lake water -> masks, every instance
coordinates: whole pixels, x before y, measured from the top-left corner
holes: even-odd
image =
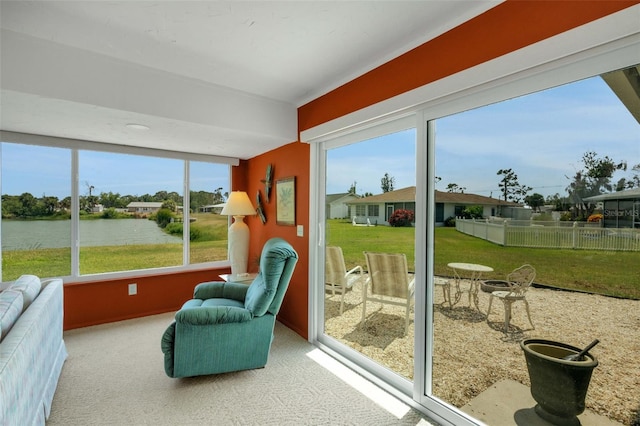
[[[159,228],[155,222],[145,219],[126,219],[118,220],[101,219],[97,220],[81,220],[79,229],[81,246],[102,246],[167,243],[182,243],[182,238],[166,234]],[[43,221],[16,221],[2,220],[2,250],[22,250],[40,248],[59,248],[71,246],[71,220]]]

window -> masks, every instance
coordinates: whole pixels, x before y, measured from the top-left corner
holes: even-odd
[[[191,161],[190,166],[190,219],[186,224],[189,228],[190,263],[195,264],[214,261],[219,261],[227,259],[227,241],[228,217],[219,214],[222,208],[221,204],[227,199],[229,186],[228,177],[228,166],[219,164]]]
[[[366,216],[366,205],[356,205],[356,216]]]
[[[7,281],[16,279],[25,272],[42,276],[68,276],[71,272],[71,151],[66,149],[7,143],[1,143],[0,148],[1,155],[2,211],[1,227],[2,247],[2,280]]]
[[[184,174],[184,160],[158,158],[135,155],[89,151],[79,151],[79,201],[80,275],[173,266],[182,265],[183,178]]]
[[[27,272],[43,276],[79,276],[180,266],[227,260],[227,217],[219,216],[215,206],[225,201],[230,185],[228,164],[155,155],[155,151],[119,152],[1,142],[2,181],[2,281],[12,280]],[[185,198],[185,188],[192,188]],[[77,183],[71,180],[78,174]],[[74,239],[80,243],[75,248]],[[52,138],[52,145],[59,142]]]
[[[368,216],[371,217],[375,217],[379,216],[379,205],[369,205],[368,208]]]

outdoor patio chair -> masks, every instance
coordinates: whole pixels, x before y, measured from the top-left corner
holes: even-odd
[[[505,319],[505,332],[508,332],[509,325],[511,317],[511,306],[514,302],[521,301],[524,303],[527,315],[532,328],[535,328],[531,318],[529,306],[528,302],[525,297],[527,291],[535,279],[536,271],[531,265],[526,264],[517,268],[507,275],[507,279],[505,282],[505,290],[493,291],[490,295],[487,313],[487,322],[489,322],[489,317],[491,310],[492,303],[494,298],[500,299],[504,303]]]
[[[361,323],[364,324],[366,317],[366,303],[368,301],[405,307],[405,335],[408,331],[410,306],[414,293],[415,277],[408,273],[407,261],[405,254],[395,254],[364,252],[368,270],[368,277],[363,286],[363,306]]]
[[[326,246],[325,271],[325,290],[331,292],[332,297],[337,293],[341,294],[340,311],[341,315],[343,312],[345,294],[356,283],[364,277],[362,266],[358,265],[347,271],[341,247],[335,246]]]

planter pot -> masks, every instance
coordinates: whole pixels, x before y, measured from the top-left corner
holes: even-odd
[[[581,349],[562,343],[539,339],[525,339],[520,344],[524,352],[531,383],[531,394],[536,402],[535,411],[540,417],[555,425],[580,425],[577,415],[581,414],[585,408],[585,399],[593,369],[598,365],[598,359],[587,353],[582,361],[573,361],[563,360],[564,357],[578,353]]]
[[[495,291],[502,291],[508,289],[508,282],[501,280],[486,280],[481,283],[481,290],[487,293],[491,293]]]

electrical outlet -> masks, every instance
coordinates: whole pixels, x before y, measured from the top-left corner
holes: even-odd
[[[136,295],[137,293],[137,283],[132,283],[128,285],[128,295]]]
[[[303,237],[304,235],[304,229],[303,225],[298,225],[297,228],[297,236],[299,237]]]

